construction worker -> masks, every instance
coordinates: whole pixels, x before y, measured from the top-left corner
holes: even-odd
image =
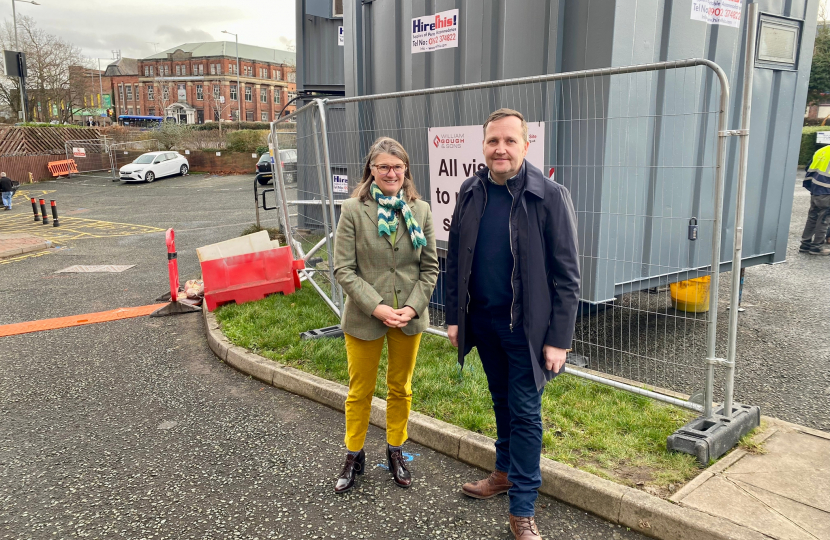
[[[830,255],[830,246],[825,242],[830,224],[830,144],[815,152],[811,163],[807,169],[807,174],[802,186],[811,192],[810,208],[808,214],[807,221],[802,236],[799,252],[814,255]]]

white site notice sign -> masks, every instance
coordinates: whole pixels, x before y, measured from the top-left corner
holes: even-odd
[[[412,45],[411,54],[433,51],[448,48],[458,47],[459,9],[455,9],[412,19]]]
[[[691,19],[706,22],[710,24],[714,24],[730,26],[736,28],[740,26],[742,5],[742,0],[692,0]]]
[[[85,148],[81,147],[73,147],[73,157],[86,157],[86,155]]]
[[[458,191],[463,181],[472,176],[479,170],[486,166],[482,150],[483,132],[481,125],[429,128],[429,156],[430,198],[436,240],[447,241],[449,228],[456,201]],[[545,128],[543,122],[528,123],[528,136],[530,143],[526,159],[540,170],[544,170],[544,148]]]

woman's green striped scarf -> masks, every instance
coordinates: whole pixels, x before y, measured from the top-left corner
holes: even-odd
[[[385,196],[374,181],[371,186],[371,194],[378,204],[378,230],[380,237],[384,234],[389,235],[397,229],[398,224],[397,211],[401,211],[415,249],[428,245],[421,228],[415,219],[409,207],[404,201],[402,195],[403,189],[395,196]]]

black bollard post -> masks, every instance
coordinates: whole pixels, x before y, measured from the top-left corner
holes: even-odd
[[[53,227],[58,227],[59,225],[58,215],[57,210],[56,201],[54,200],[50,200],[51,205],[51,209],[53,220]]]
[[[45,205],[45,200],[43,199],[39,199],[40,207],[41,207],[42,219],[42,224],[44,225],[48,225],[49,221]]]
[[[37,206],[37,202],[35,198],[30,198],[34,214],[34,221],[36,222],[40,221],[40,217],[39,212]]]

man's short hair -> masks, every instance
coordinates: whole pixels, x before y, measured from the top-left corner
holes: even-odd
[[[483,125],[484,136],[486,137],[486,129],[489,123],[508,117],[516,117],[521,121],[522,133],[524,141],[528,143],[528,126],[522,114],[518,111],[507,108],[501,108],[491,113],[490,115]]]

